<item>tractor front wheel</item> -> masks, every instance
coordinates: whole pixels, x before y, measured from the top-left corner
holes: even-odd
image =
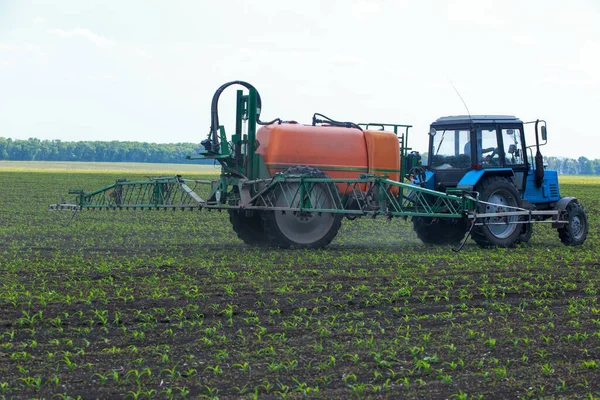
[[[521,207],[521,200],[519,192],[513,183],[508,179],[497,176],[492,176],[480,182],[475,188],[479,193],[479,199],[481,202],[478,212],[481,214],[490,213],[502,213],[509,212]],[[482,247],[500,246],[501,247],[513,247],[517,242],[523,231],[523,225],[518,223],[520,216],[494,216],[492,217],[482,217],[478,218],[478,222],[482,222],[482,225],[476,225],[472,231],[472,237],[475,242]]]
[[[568,245],[579,245],[583,244],[587,236],[589,227],[588,224],[587,215],[583,207],[575,201],[572,201],[566,208],[567,223],[563,227],[558,229],[559,237],[563,244]]]

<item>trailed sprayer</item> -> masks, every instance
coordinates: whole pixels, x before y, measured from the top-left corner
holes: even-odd
[[[359,123],[336,121],[318,113],[314,114],[310,125],[278,119],[261,121],[262,100],[256,89],[247,82],[234,81],[222,85],[214,94],[211,106],[211,127],[207,138],[201,142],[201,151],[188,159],[210,159],[221,164],[221,175],[214,181],[190,180],[179,176],[159,177],[144,181],[131,181],[123,179],[96,191],[71,190],[75,200],[51,205],[51,209],[78,211],[98,209],[112,210],[155,209],[218,209],[227,211],[233,229],[241,240],[250,245],[267,245],[285,248],[323,248],[335,238],[344,217],[350,221],[360,217],[411,218],[416,235],[426,244],[458,244],[470,236],[481,247],[495,246],[510,247],[530,239],[534,223],[547,222],[557,229],[560,240],[567,245],[579,245],[585,241],[588,230],[587,214],[575,197],[561,197],[556,171],[545,170],[540,148],[547,140],[546,122],[538,120],[532,122],[535,133],[535,145],[526,145],[524,127],[528,123],[511,116],[460,116],[439,118],[430,127],[428,152],[422,156],[407,146],[410,125],[383,123]],[[237,90],[235,131],[228,137],[219,120],[218,104],[221,93],[234,84],[246,89]],[[199,185],[209,185],[208,195],[203,198],[197,194]]]

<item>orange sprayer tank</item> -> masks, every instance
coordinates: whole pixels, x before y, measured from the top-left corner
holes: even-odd
[[[271,175],[285,170],[290,167],[305,165],[317,168],[332,178],[356,179],[361,174],[367,173],[381,175],[387,174],[390,179],[400,181],[400,155],[398,139],[395,134],[381,131],[364,131],[354,128],[347,128],[331,126],[306,126],[298,124],[283,123],[285,124],[262,126],[257,133],[257,139],[259,143],[256,153],[261,154]],[[346,183],[337,185],[341,192],[346,191]]]

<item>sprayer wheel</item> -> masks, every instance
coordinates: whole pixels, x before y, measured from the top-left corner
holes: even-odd
[[[530,240],[533,234],[533,225],[529,223],[525,224],[524,223],[521,229],[521,234],[520,234],[516,243],[528,243]]]
[[[442,219],[434,219],[430,217],[412,217],[413,229],[419,238],[424,244],[437,245],[451,244],[455,245],[459,244],[464,237],[468,227],[467,221],[462,219],[458,220],[451,220],[446,218]]]
[[[272,243],[282,248],[322,248],[327,246],[335,237],[341,225],[342,215],[329,213],[299,212],[275,210],[262,212],[263,223],[266,235]],[[314,183],[306,196],[310,196],[311,203],[322,209],[331,209],[336,208],[331,193],[336,193],[337,189],[333,183]],[[275,207],[297,207],[301,200],[294,194],[298,191],[299,183],[287,183],[284,188],[279,188],[273,192],[273,200]],[[289,175],[310,175],[315,178],[329,178],[326,174],[315,168],[303,166],[290,168],[283,173]]]
[[[479,192],[479,199],[484,202],[480,206],[479,213],[496,213],[513,211],[515,207],[521,207],[521,197],[515,185],[508,179],[497,176],[492,176],[478,183],[475,190]],[[523,225],[518,223],[519,216],[509,216],[505,217],[496,217],[482,218],[483,225],[478,225],[473,228],[471,237],[479,246],[484,247],[498,246],[501,247],[513,247],[517,242],[522,233]]]
[[[531,223],[522,223],[521,233],[518,238],[516,243],[528,243],[530,240],[533,234],[533,224]],[[523,205],[523,208],[530,210],[536,210],[535,206],[531,205],[525,206],[527,205]],[[529,217],[523,216],[519,218],[523,221],[528,221]]]
[[[245,244],[254,246],[259,245],[265,245],[269,243],[269,241],[264,231],[263,222],[259,212],[255,212],[247,217],[246,213],[242,210],[229,210],[229,219],[233,229],[237,235]]]

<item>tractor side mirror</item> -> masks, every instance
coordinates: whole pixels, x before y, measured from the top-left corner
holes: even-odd
[[[437,134],[435,133],[437,133],[435,128],[431,127],[429,133],[430,136],[433,137]]]
[[[547,132],[546,127],[544,124],[541,128],[541,134],[542,140],[547,141]]]
[[[515,144],[511,144],[508,149],[508,153],[511,154],[515,154],[516,150],[516,146]]]

